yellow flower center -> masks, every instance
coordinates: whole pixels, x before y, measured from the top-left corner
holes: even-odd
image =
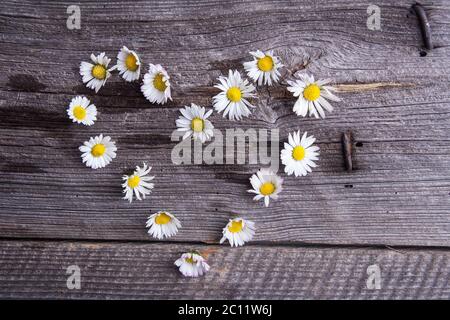
[[[257,65],[260,70],[264,72],[267,72],[272,70],[273,68],[273,59],[269,56],[265,56],[265,57],[258,59]]]
[[[304,89],[303,94],[304,98],[309,101],[313,101],[317,100],[320,96],[320,89],[318,85],[314,84],[310,84]]]
[[[196,117],[191,122],[191,127],[193,131],[198,132],[202,132],[204,128],[204,120],[200,118]]]
[[[292,156],[295,160],[299,161],[303,159],[304,159],[306,151],[305,150],[302,146],[297,146],[293,149]]]
[[[105,145],[100,143],[95,145],[94,145],[92,149],[91,150],[91,154],[95,157],[99,157],[103,155],[105,153],[106,149]]]
[[[275,186],[274,184],[270,182],[265,182],[260,188],[260,193],[265,196],[270,195],[275,191]]]
[[[184,260],[188,263],[192,264],[196,264],[197,261],[195,260],[191,257],[187,258]]]
[[[237,87],[232,87],[228,89],[227,93],[227,97],[230,101],[235,102],[239,102],[241,99],[242,94],[240,89]]]
[[[164,212],[159,214],[158,214],[155,219],[155,223],[161,225],[163,225],[169,223],[171,221],[171,217],[165,213]]]
[[[102,80],[106,78],[106,69],[103,65],[99,64],[96,64],[92,69],[92,76],[99,80]]]
[[[86,109],[79,105],[74,107],[73,112],[74,117],[78,120],[81,121],[86,117]]]
[[[243,228],[243,221],[241,220],[237,221],[232,221],[230,227],[229,225],[228,229],[231,233],[235,233],[240,232]]]
[[[162,92],[163,92],[166,90],[167,86],[164,80],[163,79],[163,74],[160,73],[156,75],[153,81],[153,84],[156,89]]]
[[[132,53],[128,54],[125,60],[125,64],[128,70],[132,71],[136,71],[138,68],[137,61],[136,57],[132,54],[130,54]]]
[[[139,176],[135,175],[134,175],[130,177],[129,176],[127,183],[130,188],[136,188],[139,184],[140,180],[141,180]]]

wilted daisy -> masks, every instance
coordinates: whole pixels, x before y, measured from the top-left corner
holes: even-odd
[[[220,76],[218,79],[221,83],[214,86],[217,88],[223,91],[222,92],[213,97],[213,105],[215,109],[219,113],[223,111],[224,118],[228,114],[229,120],[240,120],[244,117],[248,117],[251,113],[249,107],[256,108],[246,99],[254,97],[255,87],[246,80],[242,79],[240,74],[237,70],[233,71],[229,69],[229,73],[228,77]]]
[[[89,138],[89,141],[84,142],[84,145],[80,146],[79,149],[82,153],[82,159],[83,163],[86,163],[86,166],[95,169],[101,168],[107,165],[116,157],[116,153],[117,149],[114,143],[108,135],[104,137],[101,133],[99,136]]]
[[[172,100],[170,86],[169,77],[166,71],[162,66],[158,64],[156,65],[150,64],[150,69],[144,76],[143,86],[141,86],[141,90],[146,98],[151,102],[154,103],[162,104],[166,103],[168,99]]]
[[[255,52],[249,52],[254,58],[254,60],[243,64],[249,78],[250,78],[259,85],[265,84],[272,85],[272,82],[278,82],[280,74],[279,70],[282,66],[279,60],[279,58],[273,55],[273,51],[263,52],[259,50]]]
[[[150,194],[155,184],[148,182],[154,179],[154,176],[148,176],[149,173],[152,167],[148,167],[146,163],[143,163],[143,167],[136,166],[136,170],[134,171],[132,175],[124,175],[123,178],[124,182],[122,185],[123,189],[123,193],[125,193],[124,199],[126,199],[131,203],[133,199],[133,193],[138,200],[145,199],[146,195]]]
[[[118,59],[117,64],[117,68],[122,78],[129,82],[139,79],[140,75],[141,63],[139,58],[135,51],[130,50],[124,45],[119,52],[117,58]]]
[[[255,233],[255,229],[254,222],[247,220],[243,220],[245,219],[238,217],[240,218],[230,219],[229,222],[223,230],[223,236],[219,243],[223,243],[226,240],[228,240],[231,246],[242,246],[246,242],[250,241],[253,237]]]
[[[294,97],[299,97],[294,106],[293,110],[297,115],[305,117],[309,109],[309,116],[313,115],[317,118],[321,117],[325,119],[325,114],[324,109],[330,112],[333,110],[332,105],[326,100],[328,99],[334,101],[339,101],[341,100],[330,91],[334,91],[333,87],[325,85],[332,81],[329,79],[315,81],[313,75],[302,74],[300,76],[301,80],[291,81],[287,81],[290,86],[286,89],[293,93]]]
[[[270,197],[275,200],[278,198],[278,194],[282,191],[282,185],[283,179],[274,173],[271,169],[261,168],[257,173],[252,175],[250,179],[251,184],[253,189],[248,190],[248,192],[257,194],[256,195],[253,200],[259,200],[263,198],[266,208],[269,204]]]
[[[291,134],[290,132],[288,138],[288,143],[284,143],[284,148],[281,152],[281,158],[282,162],[285,166],[285,172],[289,175],[295,174],[295,176],[305,176],[307,173],[312,171],[311,167],[316,167],[316,163],[312,162],[318,160],[318,155],[319,147],[313,145],[316,139],[312,135],[308,137],[306,131],[300,139],[300,130]]]
[[[213,135],[213,130],[214,128],[211,122],[207,118],[212,114],[212,109],[205,113],[205,108],[192,103],[191,107],[187,106],[179,111],[183,114],[176,120],[177,130],[179,131],[186,132],[182,138],[185,139],[192,135],[194,140],[199,140],[203,143],[206,141],[210,140]]]
[[[182,228],[180,222],[175,216],[170,213],[166,211],[159,211],[149,217],[147,222],[146,227],[151,228],[147,231],[150,235],[158,239],[163,239],[164,237],[168,238],[174,235],[178,232],[178,228]]]
[[[210,268],[205,259],[197,252],[190,252],[188,253],[184,253],[180,258],[175,261],[175,265],[180,268],[179,269],[182,274],[187,277],[196,277],[201,276],[207,272]]]
[[[114,67],[108,70],[108,66],[111,60],[105,55],[105,51],[96,56],[92,53],[90,57],[93,63],[85,62],[81,62],[80,69],[80,74],[82,77],[83,84],[85,82],[87,87],[95,90],[95,92],[98,92],[102,86],[106,83],[106,81],[111,75],[110,71],[114,69]]]
[[[77,96],[72,99],[68,108],[67,111],[70,119],[77,123],[81,123],[88,126],[93,125],[96,120],[97,110],[95,105],[91,104],[89,100],[85,97],[81,96]]]

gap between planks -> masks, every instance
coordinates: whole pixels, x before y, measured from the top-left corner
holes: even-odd
[[[450,250],[450,246],[431,246],[409,245],[398,245],[368,244],[339,244],[325,243],[303,242],[279,241],[275,242],[265,241],[252,241],[245,244],[246,247],[277,247],[315,249],[358,249],[389,250],[401,253],[405,251],[443,251]],[[228,245],[222,245],[217,242],[197,241],[186,241],[166,240],[162,241],[158,240],[151,240],[151,241],[139,239],[122,240],[120,239],[106,239],[73,238],[42,238],[22,237],[16,238],[0,237],[0,242],[23,243],[29,242],[44,243],[74,243],[78,244],[89,243],[111,245],[117,244],[118,245],[128,244],[133,245],[186,245],[212,247],[228,247]]]

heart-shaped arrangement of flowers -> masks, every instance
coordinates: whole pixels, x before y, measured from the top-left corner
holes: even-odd
[[[250,115],[255,106],[250,102],[256,95],[256,89],[252,82],[258,86],[271,85],[278,82],[280,78],[280,70],[283,66],[279,58],[271,51],[265,52],[259,51],[250,52],[253,60],[242,64],[250,81],[245,79],[238,70],[229,70],[228,76],[220,76],[215,87],[221,91],[211,99],[214,110],[230,120],[239,120]],[[96,56],[91,54],[91,62],[81,62],[80,73],[86,86],[98,92],[106,83],[112,72],[117,70],[124,80],[130,82],[140,80],[142,62],[137,53],[124,46],[118,53],[116,65],[108,69],[111,60],[103,52]],[[341,101],[333,94],[334,88],[328,85],[330,80],[315,80],[313,76],[302,74],[296,81],[288,81],[288,89],[297,99],[292,110],[299,116],[312,116],[323,119],[326,111],[330,112],[334,109],[328,101]],[[280,156],[286,175],[305,176],[315,167],[319,154],[319,147],[314,145],[315,139],[312,135],[298,131],[290,133]],[[214,127],[209,118],[213,110],[193,104],[180,109],[181,116],[176,120],[177,131],[185,132],[182,139],[192,139],[207,143],[214,135]],[[82,162],[92,169],[98,169],[106,166],[116,157],[117,147],[110,137],[101,135],[91,138],[80,147]],[[143,94],[151,103],[164,104],[171,98],[171,89],[170,78],[166,70],[160,65],[149,64],[149,71],[144,75],[141,90]],[[270,169],[262,168],[250,177],[250,183],[253,188],[247,191],[255,194],[254,200],[264,200],[265,207],[269,206],[270,199],[276,200],[282,189],[283,179]],[[123,176],[123,198],[130,202],[134,199],[143,200],[150,194],[154,186],[151,182],[154,177],[149,175],[152,168],[144,162],[142,167],[138,166],[132,174]],[[230,220],[224,228],[221,243],[227,240],[231,246],[241,246],[252,239],[255,233],[255,223],[238,216]],[[176,234],[181,227],[181,223],[173,214],[166,211],[159,211],[148,218],[146,226],[150,235],[158,239],[168,238]],[[90,126],[97,120],[97,108],[86,97],[76,96],[71,101],[67,112],[70,119],[79,124]],[[194,277],[201,276],[211,268],[199,252],[193,251],[183,254],[175,263],[183,275]]]

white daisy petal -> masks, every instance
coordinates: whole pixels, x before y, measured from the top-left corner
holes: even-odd
[[[305,117],[309,110],[309,116],[313,116],[317,118],[325,118],[325,110],[329,112],[333,111],[333,107],[327,100],[336,101],[340,101],[340,99],[331,92],[333,88],[329,86],[325,86],[332,80],[328,79],[314,81],[314,77],[306,74],[300,75],[301,80],[291,81],[287,81],[290,86],[286,89],[291,92],[293,96],[298,98],[294,105],[293,110],[297,115]]]
[[[203,143],[212,139],[214,126],[212,124],[207,118],[211,115],[212,109],[205,113],[205,108],[192,103],[190,107],[187,106],[180,110],[182,115],[176,120],[177,130],[179,131],[186,132],[183,136],[183,140],[188,138],[188,137],[192,136],[194,140],[199,140]]]
[[[180,221],[172,214],[166,211],[160,211],[152,215],[147,219],[146,227],[149,228],[148,233],[155,238],[159,239],[168,238],[175,235],[181,227]]]
[[[144,80],[142,85],[141,90],[146,98],[152,103],[165,104],[169,98],[172,101],[171,94],[170,78],[165,69],[161,65],[157,65],[149,64],[149,70],[144,76]]]
[[[93,125],[97,118],[97,110],[95,105],[91,104],[89,100],[86,97],[78,96],[72,99],[67,110],[67,114],[72,121],[81,124],[89,126]]]
[[[219,113],[223,111],[223,117],[227,116],[231,120],[240,120],[244,117],[248,117],[251,113],[248,107],[255,107],[246,99],[254,97],[255,87],[246,80],[242,80],[240,73],[236,69],[235,71],[229,70],[228,78],[223,76],[218,78],[220,85],[216,85],[215,87],[220,89],[222,92],[213,97],[213,107]]]
[[[249,62],[245,62],[243,65],[247,73],[248,77],[252,79],[256,83],[260,86],[264,84],[270,86],[274,81],[274,83],[278,82],[279,70],[283,65],[280,62],[278,57],[274,56],[272,51],[264,52],[258,50],[255,52],[250,52],[254,59]]]
[[[312,136],[308,136],[306,132],[305,132],[300,140],[300,131],[296,131],[292,136],[289,132],[288,141],[289,142],[284,144],[284,148],[281,152],[280,157],[283,165],[285,165],[285,173],[289,175],[304,176],[313,169],[316,165],[313,161],[318,161],[318,155],[319,147],[313,145],[316,139]]]
[[[255,229],[254,222],[239,217],[239,218],[230,219],[228,223],[223,230],[223,236],[219,243],[223,243],[225,240],[229,240],[230,246],[242,246],[246,242],[250,241],[253,237],[255,233]]]
[[[254,197],[254,200],[259,200],[264,198],[264,202],[267,208],[270,198],[275,199],[277,198],[279,193],[282,191],[282,187],[283,179],[270,169],[261,168],[258,172],[250,177],[250,182],[253,188],[247,191],[258,195]]]
[[[184,253],[180,258],[176,260],[174,264],[178,267],[180,272],[187,277],[198,277],[203,275],[210,270],[210,267],[204,258],[197,252],[191,252],[187,253]]]
[[[95,90],[97,93],[111,75],[110,71],[113,69],[108,69],[110,59],[106,57],[104,52],[96,56],[91,53],[91,60],[93,64],[86,62],[81,62],[80,67],[80,74],[82,78],[83,83],[85,83],[87,87]]]
[[[85,165],[94,169],[102,168],[109,164],[116,155],[117,149],[114,142],[110,141],[111,138],[108,136],[104,137],[101,133],[101,135],[95,137],[91,137],[88,141],[84,142],[84,145],[79,147],[79,149],[82,153],[82,162],[87,164]]]
[[[128,49],[126,46],[123,46],[119,52],[117,56],[117,63],[116,68],[118,69],[119,73],[122,77],[124,79],[129,82],[133,81],[138,80],[140,76],[141,66],[141,62],[136,52]]]
[[[122,184],[124,196],[123,199],[127,200],[131,203],[133,199],[133,194],[135,195],[136,199],[140,200],[145,199],[146,195],[150,194],[155,184],[147,182],[153,180],[154,176],[148,176],[149,173],[152,167],[147,166],[144,162],[142,168],[136,165],[136,170],[130,175],[124,175],[121,179],[125,181]]]

